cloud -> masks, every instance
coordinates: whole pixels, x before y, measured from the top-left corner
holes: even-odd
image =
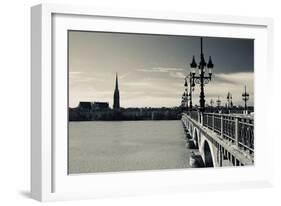
[[[175,72],[176,71],[181,71],[184,69],[180,68],[176,68],[162,67],[155,67],[157,68],[143,69],[138,69],[135,71],[142,72],[154,72],[161,73],[165,73],[173,71]]]
[[[249,92],[250,96],[249,105],[253,105],[254,101],[254,73],[252,72],[238,72],[240,73],[222,74],[224,73],[214,75],[214,77],[210,83],[205,86],[206,103],[207,102],[209,102],[211,98],[216,101],[219,95],[223,105],[224,104],[226,103],[226,96],[229,91],[232,95],[233,99],[233,103],[236,105],[242,105],[242,92],[244,91],[244,87],[246,84],[247,88],[248,93]],[[196,85],[196,86],[193,97],[195,103],[198,104],[199,100],[199,94],[200,90],[198,85]]]
[[[152,85],[152,83],[151,82],[143,81],[139,81],[135,82],[125,82],[121,84],[123,88],[125,86],[136,87],[151,87]]]
[[[128,72],[119,76],[117,77],[120,79],[124,79],[132,72]]]
[[[71,85],[78,83],[87,82],[96,81],[103,82],[104,80],[104,78],[99,77],[92,75],[87,74],[83,72],[75,71],[69,71],[69,74],[70,84],[73,84]]]
[[[73,75],[72,76],[74,75],[78,75],[83,73],[79,71],[71,71],[70,70],[69,75]]]
[[[183,79],[187,76],[185,75],[181,72],[177,72],[179,71],[175,72],[169,72],[169,74],[170,76],[176,78]]]
[[[186,76],[183,71],[185,70],[183,68],[169,67],[155,67],[157,68],[143,69],[137,69],[136,71],[140,72],[151,73],[157,73],[168,74],[170,78],[171,77],[178,79],[182,79]]]
[[[69,77],[71,80],[75,80],[81,78],[83,73],[84,72],[76,71],[69,71]]]
[[[237,72],[239,73],[224,74],[226,73],[214,74],[214,78],[213,78],[216,83],[227,83],[232,84],[243,83],[243,82],[247,83],[249,81],[253,81],[254,76],[253,74],[255,73],[251,72]]]
[[[125,107],[142,106],[175,106],[179,105],[184,88],[184,70],[180,68],[159,67],[149,69],[120,73],[119,78],[119,87],[121,98],[121,105]],[[247,86],[247,90],[250,94],[249,106],[253,104],[254,96],[253,92],[254,72],[238,72],[236,73],[216,73],[214,74],[211,82],[205,86],[206,103],[209,103],[211,98],[216,102],[218,95],[225,105],[227,92],[231,92],[233,97],[233,101],[235,105],[243,104],[241,95],[246,84]],[[70,98],[71,105],[77,105],[77,100],[92,101],[108,101],[111,105],[112,101],[115,81],[115,74],[111,74],[112,79],[109,79],[103,75],[94,73],[88,74],[74,71],[71,75],[76,79],[69,81],[74,83],[76,87],[72,87]],[[193,95],[193,103],[199,105],[199,98],[200,88],[197,83]],[[92,88],[87,88],[90,84]],[[80,81],[89,81],[84,83]],[[156,75],[152,75],[151,71]]]

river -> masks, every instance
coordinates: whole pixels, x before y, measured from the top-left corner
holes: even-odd
[[[69,122],[69,173],[71,174],[126,171],[149,170],[189,168],[189,160],[190,154],[188,150],[185,146],[185,137],[183,127],[181,121],[176,120],[174,121],[109,121]]]

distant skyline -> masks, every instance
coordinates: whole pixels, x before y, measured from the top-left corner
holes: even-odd
[[[181,97],[184,90],[184,78],[190,71],[190,63],[194,54],[198,64],[200,59],[200,37],[160,35],[93,32],[69,31],[69,107],[77,107],[80,101],[103,101],[108,102],[112,108],[116,73],[118,73],[119,79],[120,107],[166,107],[179,106],[181,102]],[[254,97],[254,40],[247,39],[221,38],[203,37],[203,50],[206,62],[211,55],[214,64],[213,77],[211,82],[205,86],[206,102],[209,105],[211,97],[215,103],[219,95],[223,106],[226,102],[226,96],[229,91],[232,95],[234,105],[243,105],[242,98],[242,93],[246,84],[250,96],[249,105],[253,105]],[[193,95],[193,105],[199,105],[199,85],[196,85]]]

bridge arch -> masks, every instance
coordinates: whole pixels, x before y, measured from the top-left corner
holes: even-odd
[[[208,141],[205,140],[203,144],[203,154],[204,158],[203,156],[204,162],[206,167],[214,167],[214,161],[213,156],[211,150],[211,148],[208,142]]]

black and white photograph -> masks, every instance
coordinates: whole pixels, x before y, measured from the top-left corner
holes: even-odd
[[[197,168],[237,167],[254,166],[254,39],[230,38],[199,36],[191,36],[104,32],[68,30],[68,162],[68,174],[79,174],[112,172]]]
[[[281,205],[281,132],[279,122],[281,111],[278,106],[281,101],[281,62],[279,57],[281,52],[281,14],[279,1],[214,0],[210,1],[158,0],[89,0],[29,1],[12,0],[1,2],[2,29],[1,38],[1,144],[1,206],[32,206],[57,204],[61,206],[183,206],[187,205],[204,206],[238,206]]]

